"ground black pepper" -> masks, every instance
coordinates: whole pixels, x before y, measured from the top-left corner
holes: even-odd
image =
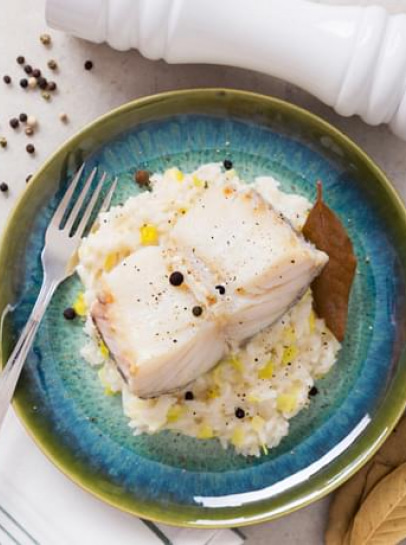
[[[4,193],[8,191],[9,187],[8,186],[5,182],[1,182],[3,183],[0,183],[0,191]]]
[[[182,273],[178,271],[173,271],[175,272],[172,272],[169,278],[169,281],[171,285],[175,286],[179,286],[183,283],[184,279],[184,277]]]
[[[31,174],[27,176],[25,181],[27,182],[25,183],[28,183],[32,177],[32,174]]]
[[[84,66],[85,70],[89,71],[92,70],[93,66],[93,62],[91,60],[87,60],[86,62],[85,60]]]
[[[186,400],[190,401],[194,399],[194,395],[192,391],[187,391],[184,396],[185,400]]]
[[[225,287],[221,285],[217,285],[216,287],[215,285],[215,289],[219,292],[220,295],[224,295],[226,292],[226,291]]]
[[[235,410],[235,414],[236,418],[241,419],[243,419],[245,416],[245,412],[242,408],[239,407]]]
[[[319,392],[318,388],[316,386],[312,386],[310,390],[309,391],[309,396],[316,396]]]
[[[231,160],[227,159],[225,159],[223,163],[225,169],[227,170],[231,170],[233,168],[233,164]]]

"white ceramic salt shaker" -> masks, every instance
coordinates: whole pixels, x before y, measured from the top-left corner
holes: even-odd
[[[383,7],[339,6],[323,5],[301,0],[47,0],[47,20],[50,26],[95,42],[106,42],[120,51],[135,48],[150,59],[163,59],[170,63],[210,63],[236,66],[264,72],[295,84],[332,106],[340,114],[347,116],[358,114],[369,124],[388,123],[395,134],[406,140],[406,14],[390,15]]]

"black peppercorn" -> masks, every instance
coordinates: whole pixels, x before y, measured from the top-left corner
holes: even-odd
[[[185,400],[186,400],[190,401],[194,399],[194,395],[192,391],[187,391],[184,396]]]
[[[26,88],[28,87],[28,80],[26,78],[22,78],[24,79],[21,79],[19,83],[21,87],[25,89]]]
[[[178,271],[174,271],[170,276],[169,279],[170,284],[174,286],[179,286],[183,283],[184,279],[184,277],[182,273]]]
[[[20,122],[25,123],[26,123],[28,118],[27,114],[23,113],[20,113],[19,118]]]
[[[19,127],[19,120],[16,118],[12,118],[9,122],[9,123],[11,127],[11,128],[16,129]]]
[[[36,153],[35,152],[35,148],[33,144],[27,144],[26,149],[27,153],[32,154]]]
[[[226,292],[226,291],[225,287],[221,285],[218,285],[214,287],[216,288],[214,289],[218,290],[218,291],[220,295],[224,295]]]
[[[225,159],[223,163],[225,169],[227,170],[231,170],[233,168],[233,164],[231,160],[227,159]]]
[[[55,82],[51,81],[47,83],[47,90],[50,91],[55,91],[57,88],[57,84]]]
[[[194,306],[192,310],[192,312],[195,317],[197,317],[201,316],[203,312],[203,308],[200,306]]]
[[[93,62],[91,60],[87,60],[84,64],[84,66],[85,70],[89,70],[88,71],[92,70],[93,66]]]
[[[8,186],[5,182],[1,182],[3,183],[0,183],[0,191],[4,193],[8,191],[9,187]]]
[[[25,63],[25,58],[22,56],[18,56],[16,60],[18,64],[22,64],[21,65]]]
[[[71,307],[67,307],[63,312],[63,315],[65,319],[69,320],[73,320],[77,315],[75,310]]]
[[[24,68],[25,73],[28,75],[32,74],[32,72],[33,70],[31,65],[25,65]]]
[[[41,71],[38,69],[33,69],[32,74],[33,77],[38,78],[41,76]]]
[[[241,419],[243,419],[245,416],[245,412],[242,408],[239,407],[235,410],[235,414],[236,418]]]
[[[37,84],[40,89],[45,90],[47,87],[48,83],[46,79],[47,78],[45,78],[41,76],[37,78]]]
[[[317,387],[316,386],[312,386],[310,390],[309,391],[309,396],[314,397],[312,396],[316,396],[319,392]]]
[[[11,81],[12,81],[10,76],[9,75],[5,75],[4,77],[3,75],[3,80],[6,85],[7,83],[7,85],[11,83]]]

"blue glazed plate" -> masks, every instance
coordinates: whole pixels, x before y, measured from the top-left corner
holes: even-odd
[[[317,384],[320,394],[291,422],[291,432],[278,447],[260,458],[237,456],[233,449],[223,450],[216,439],[201,441],[165,431],[154,436],[133,436],[122,413],[119,397],[105,397],[96,372],[83,361],[79,352],[85,340],[80,323],[65,322],[62,309],[71,305],[81,287],[76,276],[65,282],[52,301],[26,365],[15,400],[17,412],[43,451],[71,478],[104,501],[145,518],[174,524],[206,527],[244,525],[277,517],[315,500],[335,488],[359,468],[382,443],[396,423],[405,406],[406,362],[404,356],[405,310],[406,216],[403,206],[384,175],[368,157],[345,136],[315,116],[288,103],[245,92],[216,90],[196,90],[170,93],[135,101],[101,118],[66,143],[33,178],[7,226],[0,253],[0,314],[10,302],[17,308],[5,319],[2,348],[3,363],[29,313],[41,283],[40,253],[47,223],[69,178],[85,158],[87,172],[95,166],[120,179],[114,202],[118,203],[139,191],[132,179],[136,168],[159,172],[174,164],[187,171],[203,163],[230,158],[241,176],[250,181],[257,175],[272,175],[280,180],[283,188],[314,199],[316,179],[323,179],[325,199],[340,217],[352,238],[358,259],[358,269],[351,296],[348,332],[336,367]]]

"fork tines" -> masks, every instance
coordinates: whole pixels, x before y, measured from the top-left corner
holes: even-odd
[[[68,232],[70,237],[82,237],[91,225],[91,220],[94,216],[96,212],[105,212],[109,208],[113,194],[117,184],[117,178],[115,178],[111,184],[106,183],[107,174],[104,172],[93,189],[92,186],[97,174],[97,167],[93,168],[87,177],[81,190],[77,197],[74,197],[75,191],[79,185],[86,165],[82,164],[72,180],[55,212],[50,224],[53,228],[57,228]],[[102,202],[100,204],[100,196],[105,186],[109,188]]]

